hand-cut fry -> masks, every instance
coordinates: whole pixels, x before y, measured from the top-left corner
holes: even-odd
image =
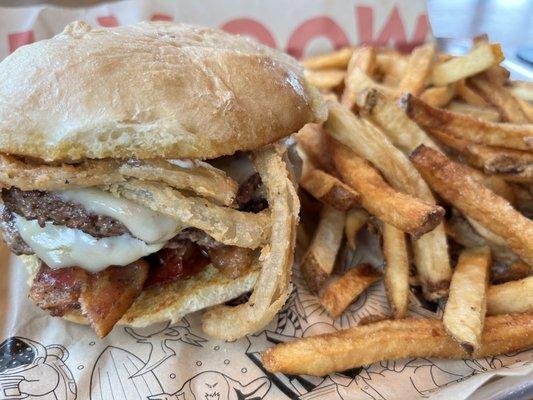
[[[421,145],[411,156],[411,160],[421,173],[430,186],[446,200],[453,204],[466,215],[470,217],[495,234],[502,237],[511,249],[517,253],[524,261],[531,265],[533,261],[533,222],[525,217],[517,211],[504,199],[493,192],[475,179],[464,166],[453,162],[441,153]]]
[[[501,246],[499,240],[495,241],[490,239],[494,239],[495,235],[491,233],[490,237],[483,237],[479,232],[475,230],[471,224],[454,209],[452,212],[452,217],[446,221],[446,233],[456,242],[467,248],[472,247],[490,246],[493,258],[501,263],[508,264],[516,263],[520,260],[517,255],[509,249],[508,245]],[[487,233],[486,229],[483,233]]]
[[[396,191],[387,184],[376,170],[365,160],[359,157],[346,147],[338,142],[331,141],[330,146],[335,165],[344,182],[356,190],[361,196],[361,202],[364,208],[381,220],[392,225],[405,232],[418,236],[435,228],[442,218],[443,210],[439,207],[433,206],[409,195]]]
[[[185,168],[169,162],[165,160],[135,160],[135,163],[125,163],[120,166],[119,171],[123,176],[137,178],[143,180],[159,181],[167,183],[168,185],[178,189],[185,189],[196,193],[204,197],[210,198],[226,206],[231,205],[234,200],[237,193],[238,186],[236,182],[230,178],[222,171],[206,163],[197,160],[192,168]]]
[[[455,136],[463,138],[478,143],[522,150],[531,150],[533,147],[533,124],[517,124],[489,122],[466,115],[451,112],[443,109],[433,108],[414,96],[408,95],[402,97],[401,104],[406,113],[416,122],[423,127],[429,129],[441,129],[446,131]]]
[[[451,112],[465,114],[481,119],[493,122],[497,122],[500,121],[500,114],[497,110],[490,106],[479,106],[461,102],[457,101],[451,101],[445,108]]]
[[[385,269],[384,280],[386,292],[395,319],[405,318],[407,312],[409,291],[409,260],[406,241],[405,234],[391,225],[384,223],[383,230],[383,254],[385,261]]]
[[[372,76],[375,67],[376,55],[375,47],[363,46],[355,49],[348,64],[347,73],[345,80],[345,88],[342,96],[341,103],[349,108],[353,107],[356,93],[351,92],[352,88],[348,83],[353,70],[357,68],[362,72],[368,76]]]
[[[518,103],[519,103],[522,110],[525,115],[530,123],[533,122],[533,106],[530,102],[517,97],[513,94],[513,95]]]
[[[340,316],[347,307],[353,302],[370,286],[381,278],[381,273],[368,264],[361,264],[349,270],[340,278],[326,286],[320,295],[319,300],[321,304],[334,319]]]
[[[390,97],[395,97],[398,92],[394,89],[386,86],[375,81],[361,70],[357,67],[354,67],[346,77],[345,83],[345,87],[342,99],[342,103],[346,108],[351,109],[356,102],[358,94],[363,91],[369,89],[376,89]]]
[[[526,278],[497,285],[490,286],[487,293],[487,314],[492,315],[514,313],[528,313],[533,312],[533,275]]]
[[[486,309],[486,295],[491,258],[490,248],[486,247],[463,249],[453,275],[450,286],[450,290],[443,317],[443,324],[446,331],[470,354],[479,349]]]
[[[326,69],[324,70],[305,70],[304,74],[308,82],[312,85],[320,89],[328,90],[334,88],[338,86],[344,81],[345,75],[345,71],[336,69]]]
[[[260,272],[249,301],[234,307],[223,305],[216,306],[210,309],[203,315],[202,324],[203,331],[214,337],[227,340],[234,340],[259,330],[269,323],[285,302],[288,296],[296,232],[296,227],[299,211],[299,201],[293,185],[288,175],[286,166],[282,158],[283,148],[279,146],[269,146],[253,153],[253,163],[260,176],[265,187],[271,218],[270,228],[271,228],[269,245],[264,247],[259,258],[261,265]]]
[[[410,154],[413,150],[421,144],[437,149],[439,148],[432,139],[412,120],[407,116],[394,99],[388,98],[382,93],[374,89],[370,89],[360,93],[356,101],[362,112],[366,113],[371,119],[379,125],[392,143],[406,154]]]
[[[511,92],[517,97],[529,102],[533,101],[533,82],[525,81],[514,81],[509,83]]]
[[[404,71],[407,69],[408,57],[396,52],[379,52],[376,56],[376,72],[382,76],[381,80],[384,85],[391,86],[397,86],[404,75]]]
[[[185,196],[178,191],[160,183],[148,182],[133,179],[126,182],[112,185],[109,190],[114,194],[131,200],[176,219],[184,225],[201,229],[217,240],[225,244],[249,248],[256,248],[266,243],[271,229],[268,213],[248,213],[217,205],[204,198]]]
[[[326,133],[320,124],[307,124],[298,132],[295,135],[298,146],[302,148],[309,159],[315,166],[331,174],[335,169],[330,155],[327,150],[327,145],[325,137]]]
[[[473,77],[470,80],[471,85],[484,97],[486,101],[495,106],[500,112],[505,121],[522,124],[530,122],[523,111],[521,105],[507,89],[500,85],[486,79],[484,75]]]
[[[310,166],[309,168],[304,168],[300,182],[301,186],[315,198],[320,201],[342,211],[347,211],[360,203],[360,197],[358,193],[335,177],[323,171]]]
[[[309,337],[277,345],[261,353],[263,365],[272,373],[278,372],[294,375],[302,374],[320,376],[330,373],[343,371],[380,361],[406,358],[429,357],[460,359],[470,357],[461,346],[446,333],[441,320],[416,318],[417,319],[388,320],[367,325],[359,326],[337,332]],[[533,313],[523,314],[499,315],[486,318],[480,348],[471,356],[476,358],[505,353],[527,348],[533,345]]]
[[[26,163],[8,155],[0,154],[0,186],[7,188],[14,186],[22,190],[55,190],[88,187],[123,182],[125,179],[118,171],[119,164],[113,160],[100,160],[96,161],[90,160],[85,161],[79,164],[65,164],[58,166],[54,166],[43,164]]]
[[[420,98],[428,104],[434,107],[445,107],[451,101],[455,94],[454,90],[454,86],[449,85],[445,86],[432,87],[425,90],[421,93]]]
[[[492,284],[496,285],[508,282],[513,281],[519,280],[527,277],[533,273],[533,268],[525,263],[518,261],[520,262],[515,262],[509,265],[503,265],[497,268],[492,267],[491,276],[491,280]]]
[[[414,49],[411,53],[403,76],[398,85],[398,92],[403,93],[408,92],[417,95],[421,94],[425,86],[428,74],[429,74],[433,63],[433,58],[435,54],[435,43],[428,43]]]
[[[471,142],[467,140],[459,138],[436,129],[430,129],[432,135],[447,146],[462,154],[468,163],[483,170],[487,173],[492,174],[500,174],[504,178],[513,181],[529,181],[533,180],[533,153],[529,152],[498,147],[488,146]]]
[[[356,208],[348,211],[346,216],[345,227],[345,234],[346,240],[348,247],[352,250],[356,250],[356,238],[357,234],[362,227],[366,224],[369,218],[369,214],[365,210],[360,208]]]
[[[374,125],[366,119],[354,115],[339,104],[329,103],[329,116],[324,127],[333,138],[342,142],[348,146],[358,155],[368,160],[383,173],[389,183],[396,189],[416,197],[436,208],[441,208],[436,205],[430,189],[405,155],[391,143],[383,133]],[[422,233],[430,232],[413,242],[415,261],[420,277],[424,294],[429,299],[436,299],[445,296],[451,274],[445,234],[443,225],[435,222],[441,221],[433,219],[433,228]],[[401,227],[381,218],[383,222],[389,223],[405,232]],[[442,210],[438,211],[434,209],[429,215],[442,214]],[[364,200],[362,205],[366,208]],[[343,177],[342,172],[337,168]],[[359,191],[363,198],[363,193]]]
[[[455,92],[458,98],[462,100],[466,103],[472,105],[482,107],[488,106],[488,104],[483,97],[469,86],[463,78],[455,83]]]
[[[326,204],[323,208],[318,226],[309,249],[308,249],[301,266],[302,274],[310,290],[317,292],[331,273],[333,269],[339,248],[341,244],[345,220],[345,213],[327,205]]]
[[[470,53],[464,56],[454,58],[440,64],[436,65],[433,69],[429,79],[432,84],[436,86],[443,86],[457,81],[461,79],[475,75],[495,65],[498,65],[504,58],[500,45],[487,43],[474,48]]]
[[[510,75],[510,71],[500,65],[496,65],[486,70],[483,74],[488,78],[486,79],[496,84],[500,85],[504,85],[508,82]]]
[[[341,69],[347,66],[354,49],[350,47],[346,47],[336,51],[325,54],[312,57],[299,61],[305,68],[310,69],[318,69],[337,68]]]

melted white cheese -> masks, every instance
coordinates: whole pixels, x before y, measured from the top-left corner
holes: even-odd
[[[41,228],[36,220],[28,220],[15,214],[17,228],[21,236],[39,258],[52,268],[62,268],[76,266],[80,267],[92,273],[101,271],[112,265],[126,265],[142,257],[155,252],[162,248],[165,243],[148,244],[127,234],[97,239],[81,230],[55,225],[51,222],[46,222],[45,227]]]
[[[178,222],[171,218],[127,199],[118,198],[108,192],[92,188],[85,189],[67,190],[55,192],[61,199],[70,202],[81,205],[88,211],[97,214],[111,217],[119,221],[126,226],[133,236],[142,240],[148,243],[156,243],[170,239],[183,227],[180,228]]]

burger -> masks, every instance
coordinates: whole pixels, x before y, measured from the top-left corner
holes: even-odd
[[[199,26],[157,22],[110,28],[93,28],[85,22],[74,22],[53,38],[19,48],[0,64],[0,142],[1,228],[7,247],[21,258],[29,273],[29,298],[45,312],[76,322],[90,324],[98,336],[105,337],[117,323],[140,327],[162,321],[176,321],[192,311],[209,308],[203,315],[203,329],[212,336],[232,340],[264,327],[285,302],[288,292],[299,206],[290,169],[284,139],[308,123],[324,121],[327,111],[321,97],[305,80],[297,62],[289,56],[241,37]],[[251,290],[251,296],[235,306],[225,303]]]

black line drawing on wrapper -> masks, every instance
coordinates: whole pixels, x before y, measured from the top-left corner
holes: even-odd
[[[45,400],[74,400],[78,397],[76,383],[71,372],[65,363],[69,356],[67,349],[60,345],[55,344],[47,346],[27,338],[15,336],[4,340],[0,345],[0,400],[26,399]]]
[[[172,394],[164,393],[149,397],[150,400],[194,400],[198,399],[229,400],[258,400],[263,399],[270,389],[271,383],[267,377],[260,377],[252,381],[245,385],[238,381],[222,373],[215,371],[203,371],[186,381],[178,391]]]
[[[202,344],[208,340],[191,332],[189,323],[184,317],[177,325],[171,326],[169,321],[162,329],[149,334],[141,333],[132,328],[128,327],[124,328],[125,332],[135,339],[137,343],[147,344],[151,347],[150,354],[147,361],[142,368],[137,371],[133,376],[139,376],[152,371],[168,359],[176,355],[175,351],[169,347],[167,343],[177,341],[197,347],[202,347]],[[149,341],[159,339],[159,343],[154,344]]]

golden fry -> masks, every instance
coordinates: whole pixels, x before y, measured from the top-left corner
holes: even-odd
[[[434,107],[445,107],[451,101],[455,94],[454,90],[454,86],[449,85],[447,86],[432,87],[423,91],[420,96],[421,99],[428,104]]]
[[[308,58],[300,61],[301,64],[307,69],[327,69],[334,68],[343,69],[347,66],[351,56],[354,49],[350,47],[346,47],[330,53]]]
[[[462,347],[445,332],[442,321],[434,319],[418,319],[388,320],[352,328],[332,333],[314,336],[276,345],[261,354],[263,364],[269,372],[296,375],[302,374],[320,376],[335,372],[339,372],[384,360],[392,360],[405,358],[430,357],[460,359],[469,357]],[[533,345],[533,313],[523,314],[499,315],[486,318],[480,347],[471,357],[476,358],[501,354],[528,348]]]
[[[309,159],[315,166],[331,174],[335,169],[330,155],[327,149],[327,144],[325,138],[326,134],[321,125],[317,124],[306,124],[300,131],[295,134],[295,138],[298,144],[298,146],[302,148]]]
[[[436,86],[443,86],[477,74],[495,65],[498,65],[504,58],[500,45],[487,43],[474,48],[470,53],[464,56],[454,58],[444,62],[434,67],[429,78],[430,82]]]
[[[533,101],[533,82],[525,81],[514,81],[509,83],[510,87],[510,91],[519,98],[529,102]]]
[[[346,216],[345,229],[345,234],[346,240],[348,247],[352,250],[356,250],[356,238],[357,234],[360,230],[367,222],[369,218],[369,214],[363,209],[353,209],[348,211]]]
[[[496,107],[500,112],[505,121],[522,124],[530,122],[523,111],[521,105],[508,90],[481,75],[469,79],[472,85],[488,102]]]
[[[514,313],[526,313],[533,312],[533,275],[526,278],[497,285],[490,286],[487,293],[487,314],[492,315]]]
[[[435,53],[435,43],[428,43],[414,49],[410,54],[406,69],[403,76],[400,81],[397,89],[399,93],[404,93],[408,92],[417,95],[421,94],[425,86],[428,74],[430,73]]]
[[[315,168],[311,167],[303,172],[300,182],[301,186],[316,199],[337,209],[343,211],[347,211],[360,203],[360,197],[358,193],[335,177],[325,172]]]
[[[491,258],[490,248],[486,247],[477,247],[463,250],[453,273],[449,294],[443,317],[443,324],[446,331],[470,354],[480,346],[481,337],[486,309],[486,296]]]
[[[353,302],[370,286],[381,278],[381,274],[371,266],[367,264],[361,264],[349,270],[341,277],[327,286],[320,295],[319,300],[321,304],[334,319],[340,316],[347,307]]]
[[[445,108],[451,112],[465,114],[481,119],[493,122],[497,122],[500,121],[500,113],[494,108],[490,106],[479,106],[461,102],[457,101],[451,101]]]
[[[311,245],[307,251],[301,266],[302,274],[310,290],[317,292],[331,273],[333,269],[339,248],[341,244],[345,220],[345,213],[327,205],[326,204],[323,208],[318,226],[313,238]]]
[[[446,110],[432,107],[415,97],[410,95],[402,96],[401,104],[406,113],[416,122],[424,128],[429,129],[441,129],[455,136],[472,141],[472,142],[521,150],[531,150],[533,147],[533,124],[521,124],[499,123],[485,121],[463,114],[453,113]]]
[[[481,96],[469,86],[463,78],[455,83],[455,92],[458,98],[462,100],[467,104],[480,107],[485,107],[489,105],[482,96]]]
[[[320,89],[329,90],[337,87],[343,83],[345,76],[345,71],[337,69],[325,69],[323,70],[305,70],[304,74],[308,82],[312,85]]]
[[[342,96],[341,103],[349,108],[353,107],[356,93],[351,92],[352,87],[349,83],[350,77],[354,69],[357,68],[363,73],[368,76],[372,76],[375,67],[376,57],[375,47],[363,46],[358,48],[354,51],[348,64],[347,73],[345,80],[345,88]]]
[[[387,296],[395,319],[405,318],[407,312],[409,291],[409,259],[407,249],[407,244],[405,234],[391,225],[384,223],[383,230],[383,254],[385,261],[385,267],[384,282]]]
[[[462,212],[495,234],[503,238],[509,247],[515,252],[526,262],[531,265],[533,264],[533,222],[514,209],[511,204],[477,181],[464,166],[453,162],[441,153],[421,145],[411,156],[411,160],[424,177],[430,186],[446,200],[454,205]]]

